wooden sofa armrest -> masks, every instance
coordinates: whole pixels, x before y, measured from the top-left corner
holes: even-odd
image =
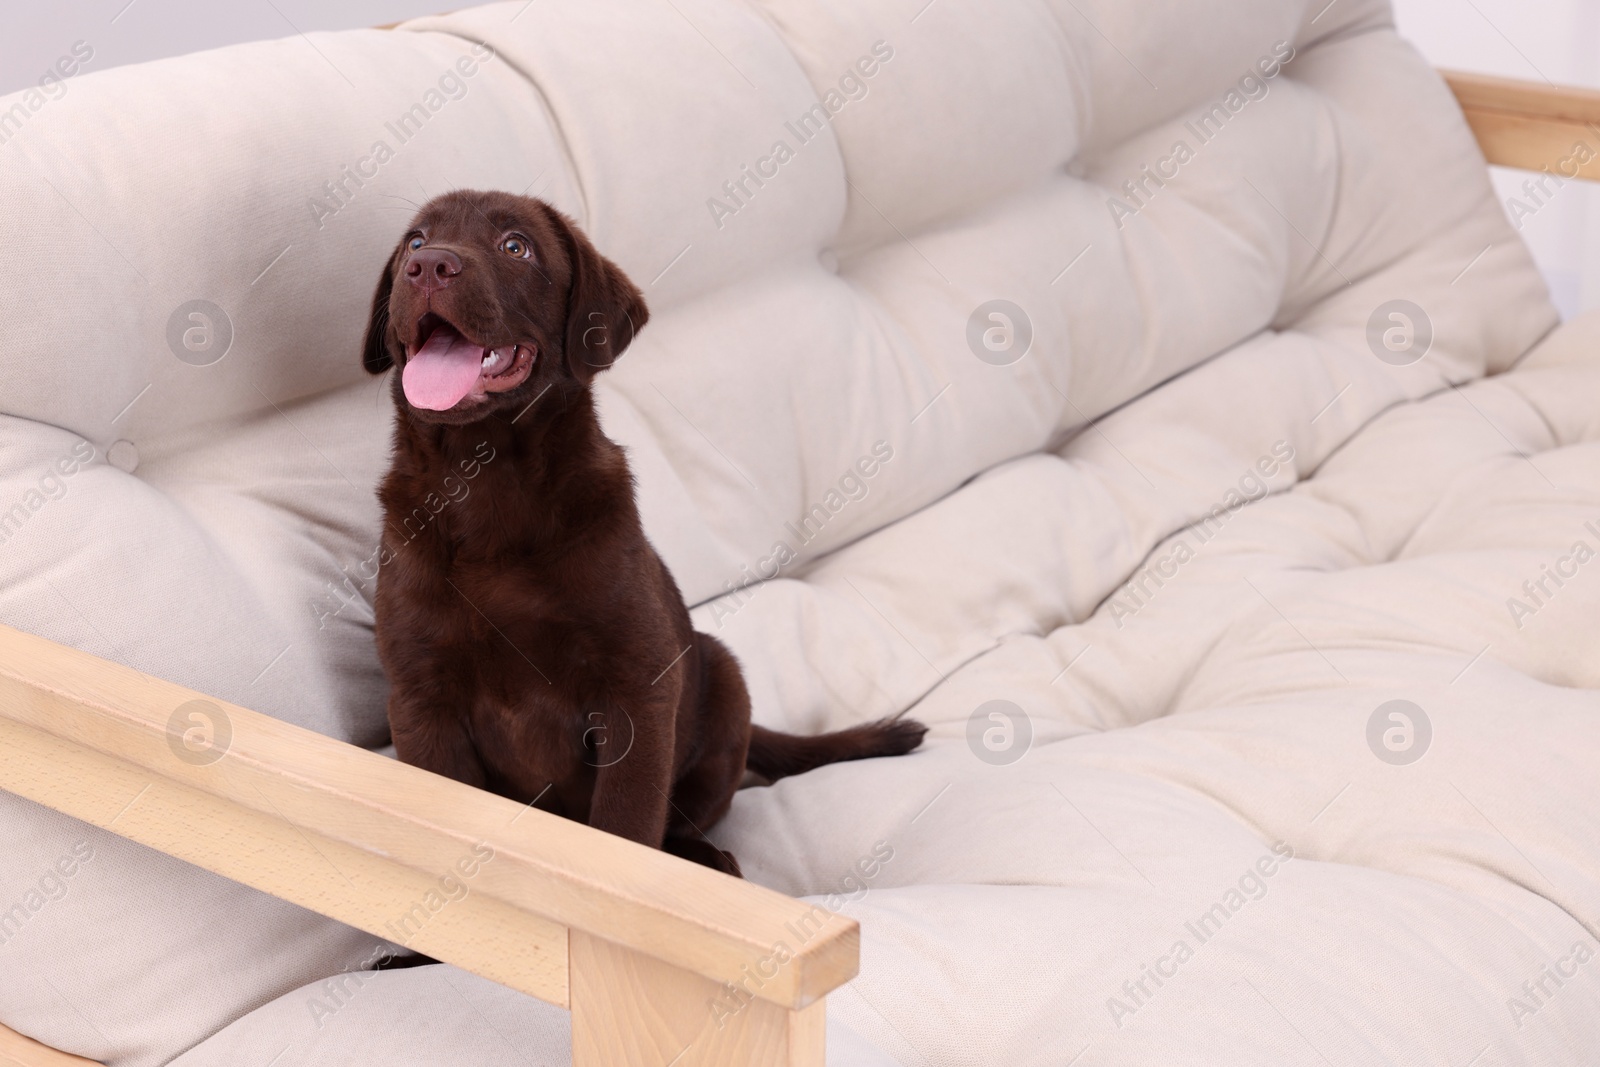
[[[1532,170],[1546,170],[1562,179],[1600,180],[1600,90],[1564,87],[1479,74],[1446,70],[1440,71],[1455,95],[1489,164]]]
[[[91,1061],[57,1051],[0,1026],[0,1067],[97,1067]]]
[[[856,922],[763,888],[34,636],[0,626],[0,787],[183,860],[571,1010],[574,1065],[817,1067],[823,1063],[824,996],[857,973],[859,930]],[[431,911],[447,875],[469,890]]]

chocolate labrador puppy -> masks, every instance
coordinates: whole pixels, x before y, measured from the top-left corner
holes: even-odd
[[[837,761],[906,753],[919,745],[926,727],[907,719],[889,719],[813,738],[788,735],[751,724],[749,698],[738,663],[722,643],[694,629],[675,580],[643,534],[625,451],[601,432],[591,393],[592,380],[622,354],[649,316],[639,289],[567,217],[542,201],[500,193],[456,191],[425,204],[384,269],[372,305],[362,362],[375,375],[396,366],[393,465],[379,491],[385,519],[376,602],[377,646],[391,685],[387,714],[401,760],[737,875],[737,861],[704,835],[725,813],[747,770],[770,781]]]

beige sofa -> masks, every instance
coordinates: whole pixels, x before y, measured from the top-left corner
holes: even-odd
[[[1574,543],[1599,544],[1596,322],[1557,325],[1539,277],[1486,183],[1483,160],[1593,178],[1596,96],[1459,76],[1447,88],[1396,35],[1382,3],[1227,4],[1202,16],[1176,3],[604,2],[493,5],[384,31],[313,35],[82,76],[57,93],[0,99],[6,231],[30,278],[0,293],[12,342],[0,362],[0,927],[0,1062],[109,1064],[571,1062],[576,1064],[1233,1063],[1314,1052],[1337,1061],[1579,1062],[1600,1021],[1584,969],[1600,913],[1591,798],[1597,585]],[[369,605],[388,394],[357,366],[361,307],[413,203],[453,185],[529,191],[570,210],[646,290],[654,318],[601,394],[607,430],[629,447],[649,531],[696,611],[742,658],[763,722],[814,731],[909,708],[935,728],[921,755],[830,769],[742,797],[716,836],[747,861],[741,883],[388,760]],[[398,945],[449,965],[379,973],[371,962]]]

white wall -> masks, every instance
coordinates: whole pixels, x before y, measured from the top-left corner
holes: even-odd
[[[1393,0],[1400,31],[1435,65],[1554,83],[1600,87],[1600,0]],[[1495,168],[1494,180],[1503,203],[1514,197],[1536,213],[1521,216],[1521,234],[1532,248],[1564,318],[1600,306],[1600,183],[1571,182],[1546,194],[1524,190],[1529,173]]]
[[[473,0],[182,0],[41,0],[27,3],[6,0],[0,38],[0,94],[29,87],[79,40],[94,50],[85,70],[96,70],[254,40],[293,36],[300,32],[373,26],[472,5]]]
[[[94,56],[85,69],[93,70],[256,39],[292,36],[298,32],[370,26],[469,5],[469,0],[152,0],[81,0],[70,4],[47,2],[9,5],[0,42],[0,93],[30,86],[79,40],[93,47]],[[1400,29],[1433,64],[1526,78],[1600,87],[1600,0],[1394,0]],[[1521,225],[1565,317],[1600,305],[1600,183],[1572,183],[1537,201],[1522,190],[1528,174],[1498,170],[1494,178],[1503,202],[1517,196],[1538,210]]]

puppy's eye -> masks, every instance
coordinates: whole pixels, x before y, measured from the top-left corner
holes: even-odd
[[[527,254],[528,248],[525,239],[517,235],[513,235],[505,238],[499,246],[501,251],[510,256],[521,258]]]
[[[413,251],[420,250],[423,246],[425,242],[421,235],[413,235],[408,242],[408,248]]]

